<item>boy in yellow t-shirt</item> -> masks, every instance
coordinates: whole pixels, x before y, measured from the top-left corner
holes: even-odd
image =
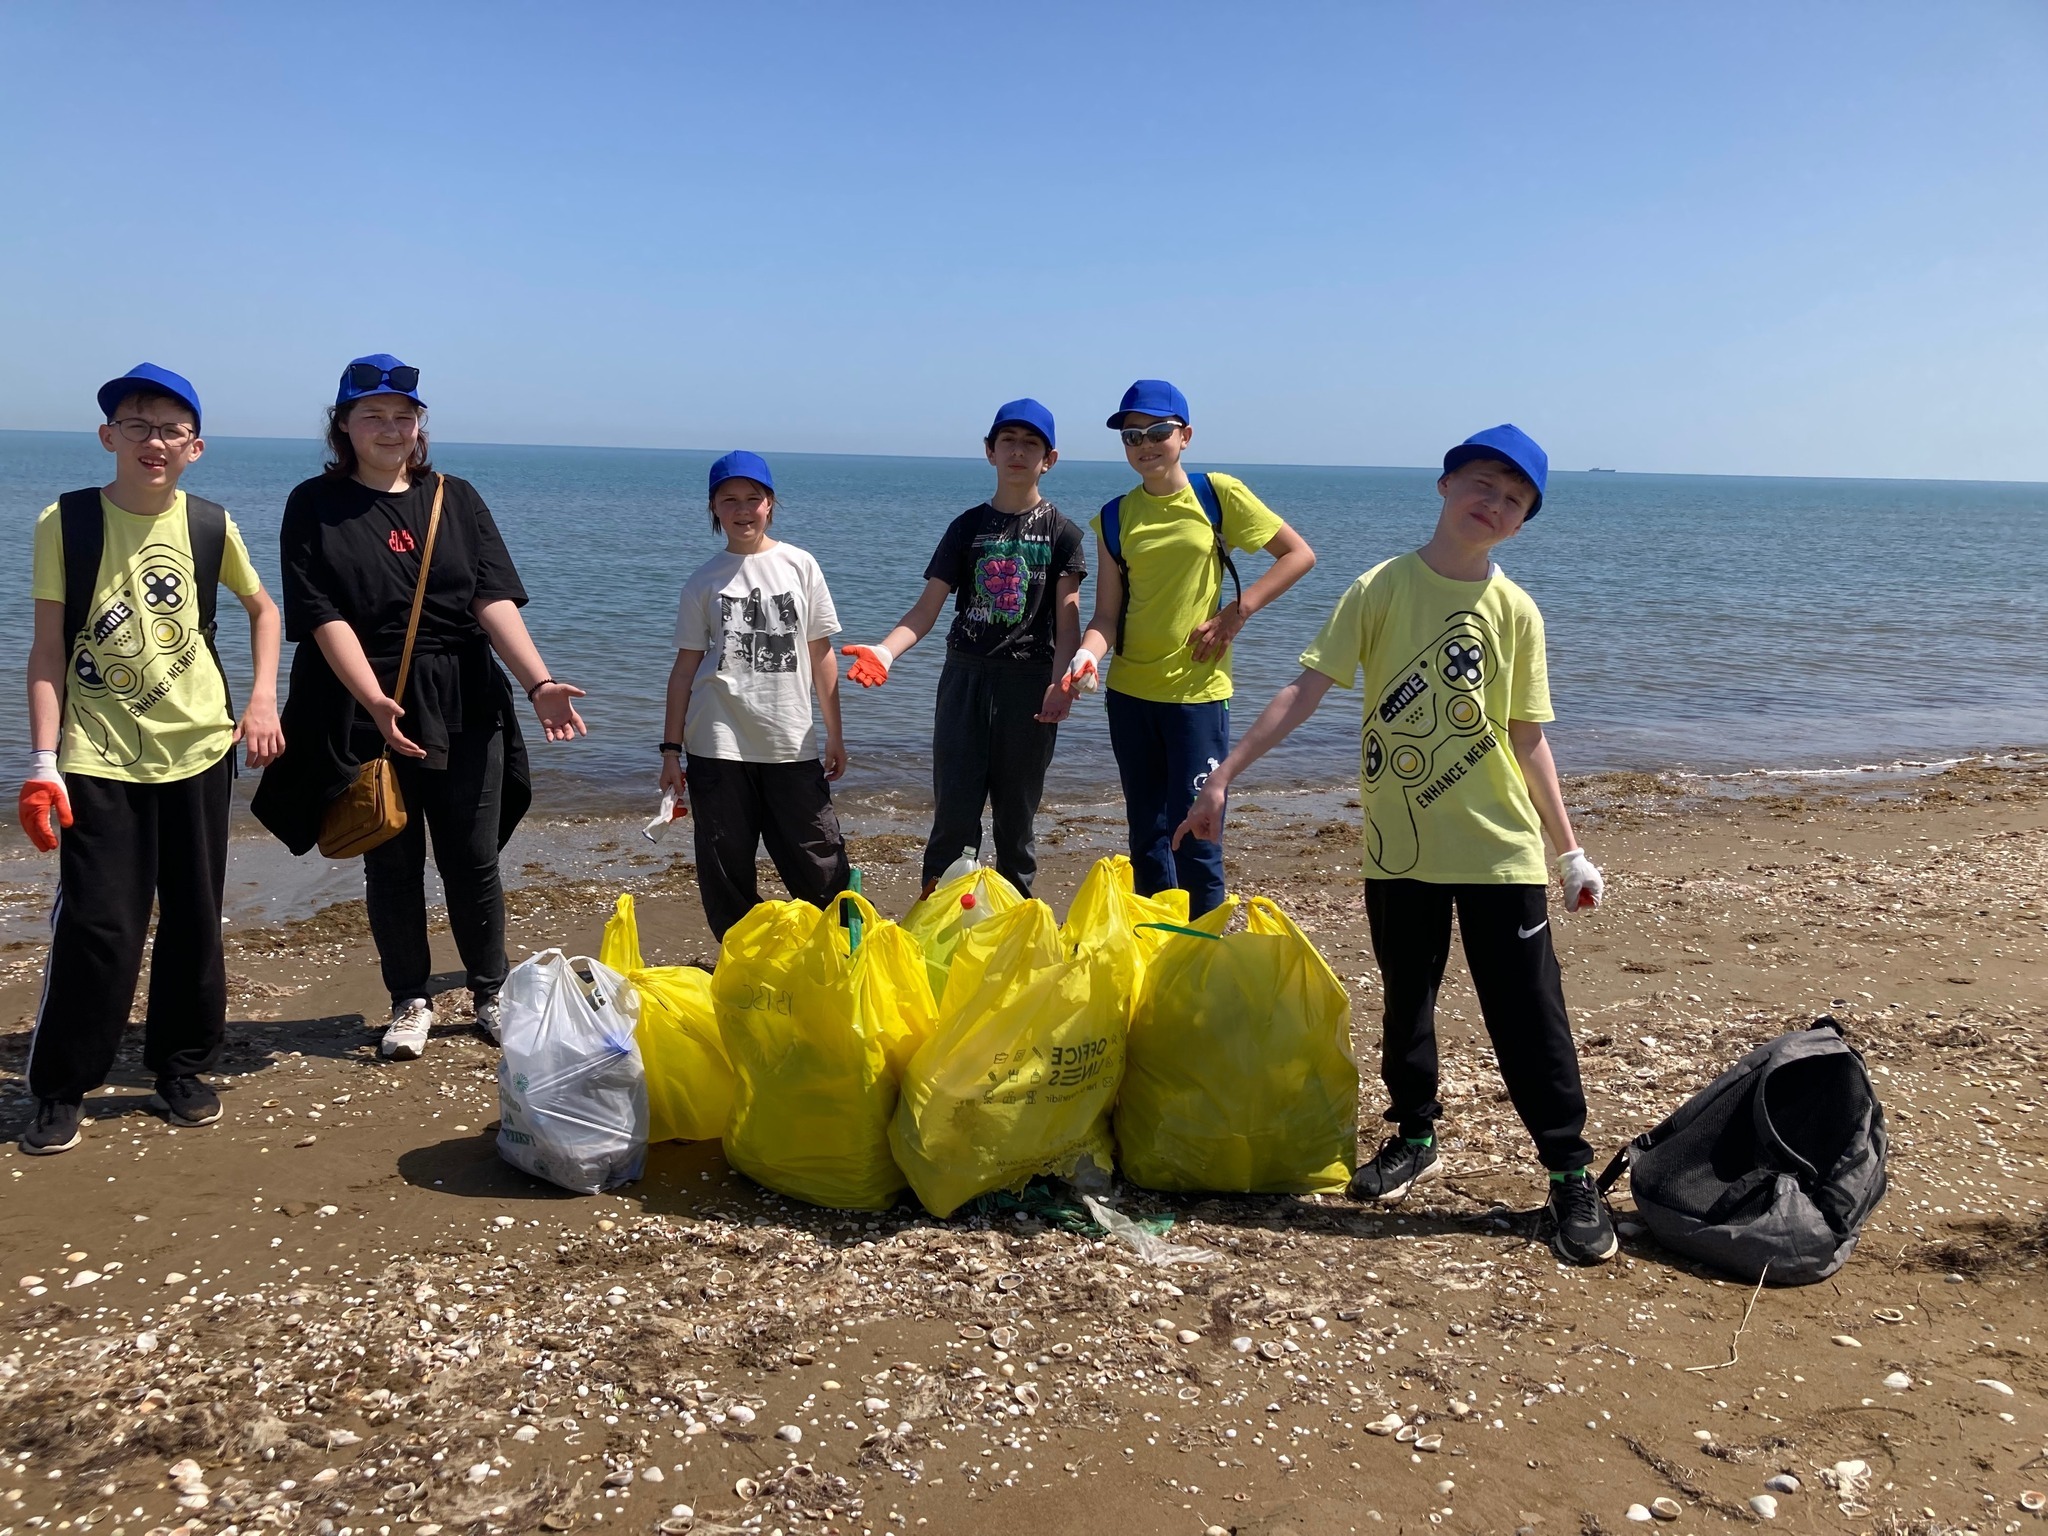
[[[1475,435],[1445,454],[1437,530],[1420,550],[1377,565],[1354,582],[1301,660],[1305,670],[1275,698],[1208,783],[1176,837],[1220,834],[1225,792],[1236,775],[1308,719],[1332,685],[1351,688],[1364,673],[1361,773],[1368,919],[1385,998],[1381,1068],[1396,1132],[1352,1180],[1353,1196],[1391,1202],[1440,1170],[1432,1130],[1440,1114],[1434,1004],[1448,956],[1453,911],[1504,1082],[1550,1176],[1548,1239],[1560,1259],[1583,1264],[1603,1262],[1618,1242],[1589,1171],[1585,1101],[1549,925],[1544,836],[1552,841],[1567,912],[1600,903],[1604,883],[1573,834],[1542,723],[1551,720],[1542,617],[1528,595],[1494,566],[1489,554],[1540,510],[1547,476],[1547,455],[1519,429],[1504,424]]]
[[[225,509],[182,493],[178,479],[203,452],[197,391],[181,376],[146,362],[100,388],[101,444],[116,459],[112,484],[67,494],[41,514],[34,535],[34,635],[27,666],[32,765],[19,797],[21,823],[38,850],[60,850],[60,874],[45,981],[25,1072],[37,1107],[19,1142],[29,1154],[59,1153],[79,1144],[84,1095],[105,1081],[131,1008],[154,900],[158,918],[146,1019],[144,1061],[157,1080],[154,1106],[179,1127],[210,1124],[221,1117],[220,1099],[198,1076],[215,1061],[224,1035],[226,992],[221,925],[234,745],[245,742],[251,767],[262,767],[283,750],[275,698],[280,620]],[[250,616],[255,675],[247,709],[236,723],[213,644],[215,582],[233,590]]]
[[[1136,889],[1146,896],[1174,886],[1187,889],[1193,916],[1218,907],[1226,894],[1220,835],[1181,842],[1171,835],[1229,748],[1230,646],[1249,618],[1297,583],[1316,563],[1311,547],[1235,477],[1219,473],[1191,476],[1180,461],[1192,438],[1187,401],[1179,389],[1164,380],[1138,380],[1106,423],[1118,432],[1141,485],[1106,505],[1093,523],[1098,549],[1095,612],[1061,684],[1066,691],[1094,687],[1100,664],[1113,648],[1117,659],[1108,674],[1107,715],[1124,795]],[[1229,550],[1267,550],[1275,564],[1249,586],[1240,586]],[[1222,603],[1224,574],[1232,581],[1233,601]]]

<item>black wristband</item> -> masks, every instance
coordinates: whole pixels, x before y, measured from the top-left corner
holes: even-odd
[[[549,676],[541,679],[524,691],[530,703],[540,688],[558,682],[553,677]]]
[[[683,744],[675,742],[663,742],[658,745],[660,754],[674,753],[681,755],[684,751]]]

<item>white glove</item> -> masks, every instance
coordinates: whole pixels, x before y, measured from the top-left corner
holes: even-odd
[[[1064,691],[1071,693],[1078,691],[1095,692],[1100,680],[1099,671],[1100,657],[1085,647],[1081,647],[1076,651],[1069,664],[1061,684]]]
[[[1565,911],[1572,912],[1600,906],[1604,893],[1604,880],[1599,870],[1582,850],[1576,848],[1559,855],[1554,863],[1563,889]]]
[[[675,790],[665,790],[662,794],[658,814],[644,825],[642,836],[651,843],[658,842],[672,821],[687,816],[688,812],[679,801]]]

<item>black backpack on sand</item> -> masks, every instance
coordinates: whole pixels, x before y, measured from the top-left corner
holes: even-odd
[[[1823,1017],[1808,1029],[1791,1031],[1754,1049],[1654,1128],[1624,1146],[1598,1179],[1603,1194],[1627,1170],[1637,1210],[1663,1246],[1746,1281],[1788,1285],[1812,1283],[1834,1274],[1852,1255],[1864,1224],[1886,1192],[1887,1131],[1866,1067],[1833,1018]]]

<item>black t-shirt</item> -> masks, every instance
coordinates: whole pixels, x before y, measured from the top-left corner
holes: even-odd
[[[387,691],[394,685],[427,534],[435,485],[427,476],[402,493],[379,493],[346,476],[325,474],[298,484],[288,498],[280,531],[284,632],[291,641],[310,641],[317,626],[338,620],[350,624]],[[429,766],[444,766],[447,734],[466,728],[496,728],[498,691],[491,686],[489,644],[473,614],[478,603],[502,598],[524,606],[528,598],[488,507],[470,483],[450,476],[446,488],[400,728],[429,752]]]
[[[960,515],[949,525],[927,567],[926,578],[945,581],[956,590],[955,617],[948,636],[948,648],[972,655],[1008,660],[1049,663],[1054,657],[1055,590],[1061,576],[1086,576],[1082,531],[1050,502],[1042,502],[1028,511],[1007,515],[984,503]]]

